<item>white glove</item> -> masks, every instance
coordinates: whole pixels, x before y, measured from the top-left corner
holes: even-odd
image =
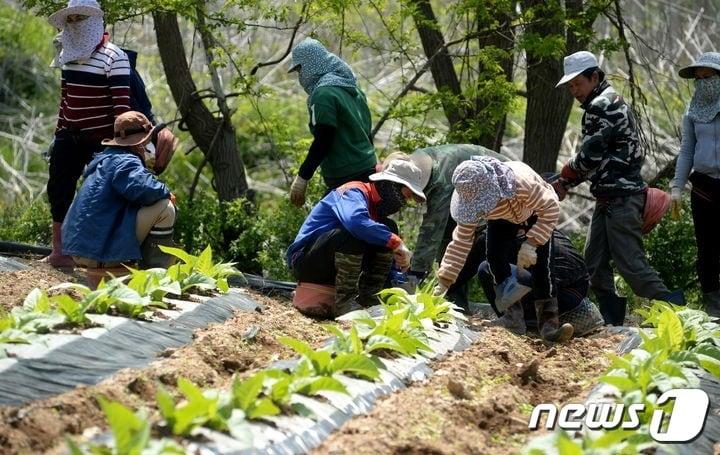
[[[671,218],[677,221],[680,217],[680,213],[682,206],[682,188],[678,187],[672,187],[671,190]]]
[[[306,180],[299,176],[296,176],[291,186],[290,191],[290,197],[291,203],[297,207],[302,207],[305,202],[306,198],[307,180]]]
[[[516,264],[518,268],[527,268],[531,266],[536,264],[537,258],[536,247],[525,241],[522,245],[518,253]]]
[[[448,289],[445,285],[441,284],[437,284],[433,289],[433,295],[436,296],[444,296],[446,293]]]
[[[402,271],[406,271],[410,266],[411,261],[412,257],[412,253],[406,246],[402,241],[399,246],[393,251],[395,261]]]

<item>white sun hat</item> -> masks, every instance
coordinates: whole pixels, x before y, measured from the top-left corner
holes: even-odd
[[[69,0],[68,6],[54,13],[48,18],[48,22],[54,27],[58,29],[64,29],[66,25],[68,15],[79,15],[101,17],[104,15],[99,3],[95,0]]]
[[[587,51],[580,51],[564,57],[564,75],[556,85],[558,88],[576,77],[584,71],[591,68],[599,67],[598,61],[594,54]]]
[[[389,181],[401,184],[407,187],[424,202],[426,199],[421,182],[422,178],[422,171],[412,162],[408,160],[398,160],[392,160],[382,172],[375,173],[369,176],[370,181]]]

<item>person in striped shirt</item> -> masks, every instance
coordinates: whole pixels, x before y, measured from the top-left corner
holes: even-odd
[[[126,54],[117,46],[109,41],[109,36],[104,30],[103,13],[96,0],[70,0],[68,6],[50,16],[49,23],[62,31],[60,38],[62,49],[57,58],[62,70],[61,87],[61,98],[52,154],[50,158],[47,190],[53,221],[53,249],[47,260],[53,267],[73,266],[72,258],[62,254],[61,226],[74,197],[77,183],[84,168],[96,153],[103,149],[101,143],[103,139],[113,137],[113,125],[116,117],[130,110],[130,63]]]
[[[567,323],[560,325],[558,315],[558,303],[552,283],[550,264],[551,257],[551,236],[559,217],[559,202],[553,187],[524,163],[515,161],[503,162],[488,156],[477,156],[458,165],[452,177],[454,191],[451,200],[450,212],[457,225],[453,233],[453,239],[447,247],[437,274],[438,285],[434,293],[441,295],[454,283],[473,245],[476,228],[482,219],[487,219],[487,258],[500,296],[510,293],[515,295],[504,309],[508,316],[499,323],[509,329],[523,323],[523,309],[519,301],[522,295],[509,290],[517,287],[517,281],[511,274],[510,264],[514,262],[518,268],[531,268],[539,332],[543,340],[557,342],[567,341],[573,335],[573,326]],[[520,229],[525,231],[525,239],[518,250],[517,239]]]

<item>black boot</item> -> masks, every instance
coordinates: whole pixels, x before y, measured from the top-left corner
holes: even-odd
[[[141,245],[141,250],[142,258],[139,262],[139,269],[162,268],[169,268],[175,261],[175,257],[162,252],[159,247],[161,245],[171,247],[175,246],[173,239],[174,227],[164,228],[153,227],[152,229]]]
[[[616,326],[623,326],[626,314],[627,300],[625,297],[620,297],[616,295],[610,295],[599,298],[599,305],[600,311],[606,324],[610,324]]]

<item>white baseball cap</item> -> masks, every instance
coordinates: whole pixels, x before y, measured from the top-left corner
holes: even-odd
[[[591,68],[599,67],[598,61],[594,55],[587,51],[580,51],[564,57],[564,75],[556,85],[557,88],[568,82],[576,77],[584,71]]]

